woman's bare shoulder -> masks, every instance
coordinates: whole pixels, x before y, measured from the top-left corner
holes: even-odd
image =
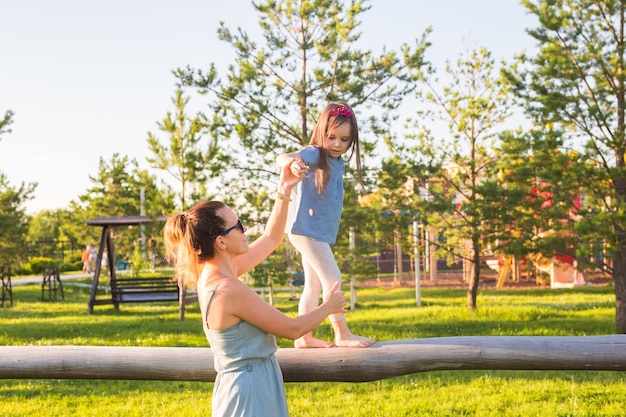
[[[244,282],[237,278],[224,278],[219,286],[222,291],[227,292],[243,292],[254,291],[247,286]]]

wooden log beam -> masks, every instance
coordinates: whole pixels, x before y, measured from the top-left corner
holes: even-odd
[[[439,370],[597,370],[626,371],[626,335],[603,336],[477,336],[430,338],[380,342],[366,349],[333,348],[329,349],[279,349],[277,355],[286,382],[332,381],[337,382],[366,382],[415,373]],[[213,367],[213,357],[211,348],[80,346],[0,346],[0,379],[100,379],[135,380],[214,381],[216,373]]]

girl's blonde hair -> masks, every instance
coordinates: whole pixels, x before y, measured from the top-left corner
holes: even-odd
[[[317,147],[320,151],[320,163],[318,168],[315,173],[315,182],[318,193],[323,195],[330,180],[330,157],[327,148],[328,131],[347,122],[350,123],[350,141],[351,153],[348,159],[349,161],[354,154],[356,159],[357,179],[360,185],[364,188],[362,179],[360,153],[358,126],[355,115],[351,108],[344,103],[338,102],[329,102],[321,113],[313,129],[310,145]]]
[[[214,242],[216,238],[226,227],[224,219],[218,215],[217,211],[227,206],[223,202],[217,201],[208,201],[196,205],[186,212],[176,214],[168,218],[163,230],[164,240],[166,251],[166,259],[175,265],[174,279],[179,286],[195,289],[200,272],[200,264],[204,261],[211,259],[215,256]]]

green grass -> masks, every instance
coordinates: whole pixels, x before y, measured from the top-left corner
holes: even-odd
[[[559,372],[519,371],[446,371],[416,374],[368,383],[287,383],[286,388],[290,411],[292,416],[534,416],[626,416],[626,375],[622,372],[564,371]],[[598,335],[614,333],[614,287],[583,287],[563,290],[540,289],[534,290],[481,291],[478,298],[479,308],[475,313],[466,310],[466,290],[424,288],[421,295],[422,307],[416,307],[414,289],[358,289],[357,310],[349,312],[348,319],[353,332],[375,337],[380,341],[429,337],[473,335]],[[118,311],[111,306],[96,306],[93,315],[86,314],[89,289],[66,282],[64,302],[42,302],[40,285],[17,286],[13,288],[15,302],[13,307],[0,309],[0,345],[207,346],[196,305],[189,307],[184,323],[178,320],[178,309],[175,303],[122,305]],[[210,416],[212,383],[153,381],[52,380],[0,380],[0,415],[5,416]],[[288,293],[277,293],[276,306],[291,315],[296,315],[297,303],[287,299]],[[329,340],[333,337],[329,324],[325,323],[316,330],[317,336]],[[280,339],[280,347],[292,347],[292,341]]]

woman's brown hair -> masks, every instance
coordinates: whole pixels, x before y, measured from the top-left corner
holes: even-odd
[[[175,265],[174,279],[181,287],[182,285],[195,290],[200,272],[200,263],[215,257],[215,250],[214,245],[215,239],[226,227],[224,219],[218,215],[217,211],[227,206],[223,202],[217,201],[208,201],[196,205],[186,212],[176,214],[168,218],[163,230],[164,240],[166,251],[166,259]]]

